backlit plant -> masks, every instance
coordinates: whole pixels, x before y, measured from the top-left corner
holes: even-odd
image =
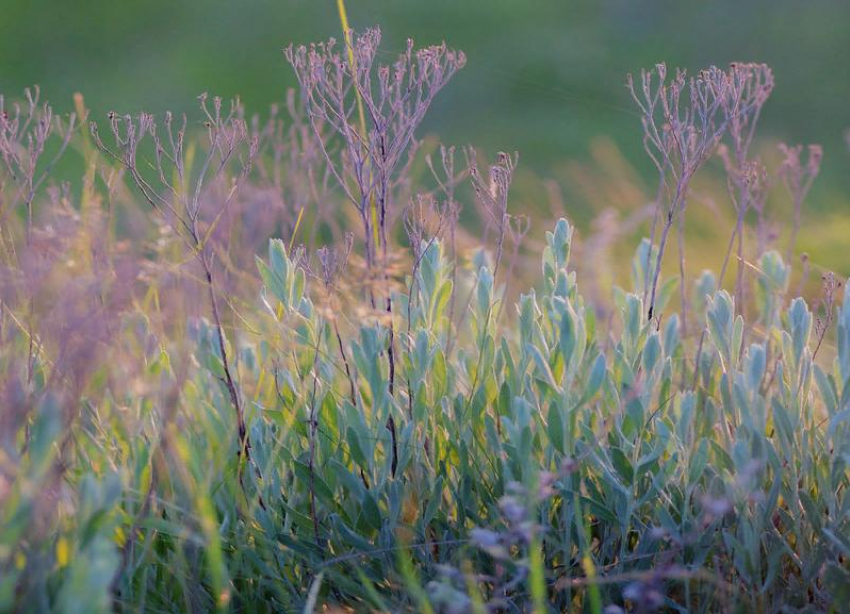
[[[248,118],[241,105],[201,97],[203,137],[195,141],[186,118],[116,115],[78,131],[86,112],[81,98],[74,118],[60,120],[32,94],[20,109],[0,98],[0,193],[2,200],[0,310],[0,610],[12,612],[309,612],[328,611],[437,612],[840,612],[850,591],[850,290],[829,273],[816,309],[791,293],[790,259],[773,249],[765,225],[770,172],[749,153],[753,129],[774,82],[767,66],[740,64],[667,80],[663,64],[631,85],[661,183],[655,216],[604,312],[585,299],[573,259],[579,233],[562,218],[539,241],[535,280],[520,279],[515,263],[536,248],[526,219],[509,210],[516,155],[502,154],[487,168],[469,147],[465,169],[455,170],[454,148],[432,148],[418,166],[416,130],[433,98],[464,63],[464,56],[443,46],[407,50],[391,65],[378,66],[378,30],[350,36],[351,55],[328,44],[286,50],[302,87],[266,120]],[[691,181],[720,147],[736,218],[726,257],[738,271],[733,287],[708,271],[692,279],[662,274],[673,222],[684,224]],[[800,211],[820,162],[820,151],[788,147],[780,173],[794,199],[793,251]],[[84,160],[83,186],[49,181],[55,162],[45,151]],[[458,219],[466,200],[480,217],[483,239],[474,246]],[[757,212],[754,245],[746,243],[748,211]]]

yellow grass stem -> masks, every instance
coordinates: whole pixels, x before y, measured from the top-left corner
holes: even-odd
[[[348,61],[352,71],[352,75],[355,75],[357,70],[356,61],[353,51],[353,43],[344,0],[337,0],[337,6],[347,52]],[[365,140],[367,136],[367,132],[364,108],[361,95],[355,79],[355,85],[354,90],[357,103],[360,127],[360,135]],[[380,238],[378,227],[378,214],[374,196],[370,196],[370,208],[374,245],[378,245]]]

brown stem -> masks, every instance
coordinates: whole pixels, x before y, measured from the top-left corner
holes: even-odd
[[[738,220],[738,231],[737,246],[738,268],[736,282],[736,291],[735,293],[738,309],[742,315],[744,312],[744,275],[743,238],[744,223],[743,212],[740,212]]]
[[[321,330],[317,339],[313,365],[313,381],[309,420],[309,452],[308,463],[309,485],[309,501],[315,541],[317,547],[322,549],[319,524],[317,513],[315,490],[315,461],[316,449],[315,445],[316,435],[318,428],[318,421],[316,415],[316,400],[318,380],[317,366],[319,355],[319,348],[321,341]]]
[[[247,462],[253,465],[258,478],[263,478],[259,468],[251,459],[251,444],[250,437],[247,431],[244,414],[236,384],[232,375],[218,303],[217,297],[215,292],[211,265],[209,261],[203,254],[199,254],[205,276],[217,337],[224,375],[221,379],[227,388],[231,403],[236,415],[239,440],[239,448],[236,456],[244,456]],[[240,484],[247,497],[247,491],[240,465],[237,471]],[[267,508],[262,495],[258,493],[258,502],[261,508],[266,510]]]
[[[651,320],[653,316],[658,281],[660,276],[661,265],[669,233],[673,223],[674,215],[674,211],[672,207],[669,212],[661,235],[655,267],[653,273],[653,277],[649,299],[648,315],[646,319]]]
[[[388,296],[386,300],[386,309],[390,319],[389,330],[388,354],[389,376],[389,391],[391,402],[394,396],[395,362],[394,343],[394,328],[392,320],[392,313],[391,298]],[[395,477],[397,469],[399,456],[396,426],[393,416],[390,415],[387,422],[387,428],[390,432],[392,443],[392,461],[391,468],[392,476]]]
[[[344,368],[349,384],[351,401],[353,406],[357,406],[356,386],[352,375],[337,322],[334,319],[333,326]]]
[[[240,445],[240,456],[243,452],[249,458],[251,446],[244,419],[243,411],[239,395],[231,372],[223,328],[221,321],[217,298],[214,289],[212,271],[206,259],[202,258],[209,299],[211,303],[213,317],[217,335],[217,339],[221,355],[224,374],[223,379],[236,414]]]

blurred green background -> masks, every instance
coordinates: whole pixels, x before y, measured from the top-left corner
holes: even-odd
[[[777,86],[763,116],[760,133],[763,139],[822,143],[826,152],[823,172],[810,201],[814,211],[837,213],[847,207],[850,190],[850,161],[843,133],[850,125],[850,2],[846,0],[643,0],[492,0],[485,2],[470,0],[348,0],[348,10],[353,28],[379,24],[384,30],[385,51],[401,49],[408,35],[422,45],[443,40],[467,53],[468,65],[436,102],[423,131],[435,133],[448,144],[473,143],[484,151],[519,150],[522,169],[566,183],[566,161],[587,159],[593,137],[609,136],[650,183],[654,175],[641,149],[639,121],[624,86],[626,73],[661,62],[694,70],[713,63],[721,66],[735,60],[767,62],[775,71]],[[263,112],[294,80],[280,50],[291,42],[304,43],[340,35],[335,0],[3,0],[0,15],[0,92],[17,96],[24,87],[37,82],[56,107],[70,110],[72,92],[81,91],[98,118],[113,109],[121,112],[195,110],[195,96],[204,90],[227,97],[240,95],[251,111]]]

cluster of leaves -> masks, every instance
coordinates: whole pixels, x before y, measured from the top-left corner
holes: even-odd
[[[307,90],[304,110],[290,98],[291,127],[245,119],[241,109],[202,99],[208,137],[205,148],[187,144],[185,121],[110,116],[111,139],[76,132],[74,121],[60,125],[34,99],[17,115],[0,108],[3,209],[0,358],[3,368],[0,449],[0,611],[66,612],[157,611],[311,612],[320,610],[454,612],[839,612],[850,593],[850,294],[832,278],[827,299],[814,313],[802,298],[788,299],[790,267],[777,252],[760,248],[753,275],[738,280],[734,298],[710,272],[681,289],[692,309],[668,315],[678,279],[660,277],[660,247],[645,239],[635,252],[629,288],[615,290],[611,317],[602,321],[582,296],[570,259],[574,228],[563,218],[545,235],[539,277],[513,301],[506,290],[525,226],[506,211],[515,157],[502,154],[484,175],[468,150],[472,194],[481,207],[485,239],[470,255],[459,249],[453,151],[442,149],[442,174],[427,160],[444,203],[422,194],[405,214],[406,236],[394,224],[413,172],[399,164],[429,101],[464,60],[442,47],[405,52],[393,68],[377,67],[380,88],[367,92],[378,36],[372,32],[348,61],[329,46],[287,52]],[[77,211],[71,186],[56,185],[45,202],[35,196],[54,160],[41,159],[53,125],[62,149],[79,149],[87,169]],[[334,230],[347,225],[328,206],[334,179],[353,208],[357,239]],[[292,236],[308,218],[319,228],[301,248],[267,236],[282,226]],[[158,216],[145,227],[121,176],[124,172]],[[247,270],[258,244],[268,242],[268,253]],[[150,239],[123,240],[120,225]],[[314,240],[329,233],[336,242],[316,250]],[[684,209],[684,186],[667,219]],[[369,111],[357,127],[353,122],[359,103]]]

